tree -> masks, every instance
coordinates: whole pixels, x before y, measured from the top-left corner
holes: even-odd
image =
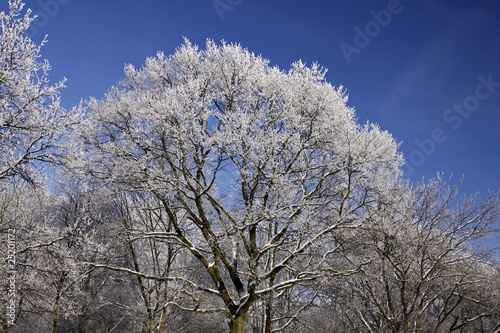
[[[15,276],[2,285],[0,322],[3,330],[45,331],[104,332],[127,329],[147,332],[180,331],[222,331],[226,317],[231,332],[332,331],[410,332],[425,331],[498,331],[500,314],[500,268],[480,246],[500,216],[497,194],[478,205],[475,197],[456,201],[457,187],[450,188],[440,179],[412,188],[400,184],[402,158],[392,137],[373,124],[359,126],[342,87],[335,88],[325,81],[326,71],[314,63],[311,67],[297,61],[288,72],[269,66],[269,61],[233,44],[207,42],[204,52],[186,40],[173,56],[149,58],[143,68],[125,67],[126,78],[102,100],[92,99],[68,114],[59,106],[59,91],[64,82],[48,85],[49,62],[39,62],[41,47],[23,35],[33,18],[29,10],[19,19],[24,4],[18,0],[9,0],[10,14],[0,13],[2,28],[0,55],[0,232],[7,237],[0,251],[8,263],[0,268],[1,276]],[[44,163],[64,164],[69,172],[58,188],[38,186]],[[199,324],[193,322],[205,314],[213,315]],[[63,154],[58,148],[64,144],[69,150]],[[12,316],[18,326],[12,328]]]
[[[71,250],[68,246],[67,241],[70,230],[55,225],[50,212],[51,207],[49,203],[53,198],[46,189],[29,187],[24,184],[17,183],[0,192],[0,229],[3,233],[10,229],[14,236],[13,257],[12,265],[6,266],[2,264],[2,276],[13,276],[15,283],[13,295],[8,297],[6,290],[2,290],[2,307],[4,311],[8,302],[15,302],[16,315],[15,324],[26,329],[33,327],[45,327],[55,332],[60,315],[71,316],[77,298],[78,288],[78,272],[69,254]],[[4,315],[3,327],[5,332],[16,327],[7,322]],[[2,246],[2,255],[6,247]]]
[[[143,275],[173,277],[172,269],[179,268],[174,265],[178,251],[178,246],[170,242],[164,242],[154,236],[148,236],[147,233],[168,233],[172,231],[172,226],[167,218],[162,217],[164,213],[157,198],[150,194],[149,196],[136,193],[118,196],[115,201],[122,225],[120,230],[130,264],[130,269],[141,274],[132,275],[134,288],[139,296],[140,302],[136,302],[139,315],[133,314],[142,319],[143,327],[149,332],[163,332],[166,320],[171,314],[165,304],[174,298],[170,293],[169,280],[158,280],[143,278]],[[171,322],[170,329],[174,328]]]
[[[263,298],[273,299],[294,286],[319,278],[326,262],[337,253],[338,244],[334,233],[341,228],[359,226],[366,220],[368,209],[399,177],[402,158],[392,137],[371,123],[361,126],[356,123],[353,109],[346,106],[347,98],[342,87],[334,88],[323,79],[326,72],[315,63],[309,68],[299,60],[287,73],[269,65],[269,61],[236,45],[208,43],[204,52],[186,40],[173,56],[167,57],[160,53],[139,70],[130,65],[125,68],[126,79],[108,93],[104,100],[93,99],[80,109],[87,117],[75,131],[81,142],[67,166],[87,173],[97,181],[121,191],[149,192],[159,200],[171,230],[144,230],[143,236],[174,243],[182,247],[179,257],[195,257],[205,276],[180,285],[179,289],[191,304],[175,302],[165,304],[200,313],[219,313],[228,318],[231,332],[242,332],[249,309]],[[159,273],[143,278],[162,280],[170,278]],[[270,332],[272,323],[270,317],[265,328]]]
[[[46,43],[45,38],[39,46],[23,35],[34,18],[30,15],[32,11],[28,10],[24,17],[19,18],[21,12],[24,5],[20,0],[9,0],[10,13],[0,12],[0,20],[2,31],[0,39],[0,182],[18,177],[30,183],[38,182],[37,175],[42,163],[55,162],[54,148],[68,120],[63,110],[59,104],[59,90],[63,85],[64,80],[53,85],[49,85],[48,76],[50,66],[48,61],[39,62],[40,48]]]
[[[343,305],[344,322],[350,322],[347,326],[353,331],[367,330],[371,332],[447,332],[468,330],[477,331],[493,331],[498,319],[500,290],[494,283],[498,280],[499,268],[484,243],[494,231],[500,216],[498,195],[492,194],[486,201],[477,204],[477,196],[457,199],[458,185],[453,187],[439,178],[410,188],[403,186],[396,187],[391,199],[381,201],[367,223],[350,235],[345,233],[345,242],[351,245],[350,257],[352,262],[369,262],[359,274],[336,280],[331,293],[338,297],[335,303]]]
[[[126,252],[121,244],[116,228],[120,220],[112,199],[106,189],[89,189],[77,182],[71,181],[50,189],[39,186],[34,187],[22,182],[12,183],[10,187],[0,192],[0,232],[14,235],[13,247],[3,244],[0,248],[0,254],[7,259],[7,250],[14,250],[12,265],[1,265],[1,276],[15,278],[14,297],[10,294],[8,280],[2,283],[0,302],[2,306],[0,321],[3,327],[3,332],[32,331],[60,332],[63,328],[69,332],[106,332],[115,329],[135,328],[134,323],[141,320],[135,314],[131,315],[126,309],[135,306],[140,297],[134,298],[133,281],[127,280],[128,276],[111,275],[114,272],[100,270],[78,264],[82,262],[106,260],[114,264],[126,261]],[[12,300],[15,301],[15,325],[11,325],[5,311]]]

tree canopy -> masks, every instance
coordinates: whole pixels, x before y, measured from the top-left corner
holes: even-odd
[[[76,133],[83,139],[78,158],[71,158],[74,167],[83,169],[102,181],[131,190],[151,191],[161,201],[173,229],[167,236],[182,246],[201,262],[216,287],[213,292],[224,301],[225,307],[220,310],[235,323],[243,319],[251,305],[261,297],[318,277],[336,239],[331,234],[336,228],[360,225],[369,213],[371,207],[397,179],[402,158],[392,137],[371,123],[361,126],[356,123],[353,109],[346,106],[347,98],[341,87],[336,89],[324,80],[325,71],[316,64],[309,67],[301,62],[294,63],[288,73],[269,65],[269,61],[235,44],[218,45],[209,40],[203,52],[186,40],[173,56],[167,57],[160,53],[156,58],[149,58],[143,68],[126,67],[126,79],[110,91],[103,101],[92,99],[86,107],[87,118]],[[304,258],[323,252],[323,257],[301,268]]]
[[[0,21],[2,32],[0,39],[0,175],[0,181],[19,177],[29,182],[36,182],[40,165],[46,162],[55,163],[54,149],[68,121],[65,112],[60,106],[59,89],[63,87],[64,80],[53,85],[49,85],[48,74],[50,67],[48,60],[40,61],[40,49],[46,43],[45,38],[40,45],[36,45],[32,40],[24,35],[33,20],[29,9],[24,16],[20,17],[24,5],[20,0],[9,1],[10,13],[0,12]]]

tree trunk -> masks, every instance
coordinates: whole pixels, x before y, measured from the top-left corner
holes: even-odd
[[[54,303],[54,307],[52,313],[52,333],[56,333],[57,332],[57,328],[59,312],[58,309],[62,291],[64,282],[65,282],[67,274],[69,274],[66,272],[62,272],[57,289],[57,293],[56,298]]]
[[[166,316],[166,308],[164,305],[161,316],[160,321],[158,332],[159,333],[163,333],[164,327]]]
[[[265,313],[265,323],[264,332],[267,333],[271,333],[272,318],[273,300],[273,294],[271,291],[269,298],[269,299],[266,304]]]
[[[53,310],[52,317],[52,333],[56,333],[57,329],[58,317],[58,313],[56,307],[58,306],[56,305],[55,309]],[[57,301],[59,298],[59,294],[57,297]],[[57,302],[55,303],[57,304]]]
[[[244,331],[244,326],[246,318],[247,312],[248,311],[244,311],[237,314],[229,323],[230,333],[243,333]]]

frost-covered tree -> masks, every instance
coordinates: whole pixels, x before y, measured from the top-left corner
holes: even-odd
[[[62,184],[57,191],[42,187],[32,187],[20,181],[0,191],[0,232],[7,240],[7,234],[16,236],[9,247],[6,241],[0,245],[0,253],[4,259],[8,257],[8,250],[15,250],[8,265],[1,265],[0,272],[2,277],[15,276],[14,296],[10,294],[8,281],[2,281],[0,300],[0,322],[4,332],[23,332],[30,331],[59,332],[64,328],[73,332],[83,332],[88,329],[94,332],[107,332],[114,327],[118,329],[129,326],[135,319],[127,320],[128,314],[121,311],[115,304],[123,305],[123,298],[133,304],[136,300],[130,297],[130,284],[110,276],[110,272],[96,270],[92,267],[79,265],[83,261],[100,261],[104,258],[114,263],[123,258],[123,252],[116,239],[108,236],[112,233],[117,214],[113,208],[112,201],[106,190],[84,190],[83,186],[71,184]],[[8,322],[13,317],[7,316],[7,305],[15,301],[15,326]]]
[[[126,79],[108,93],[104,100],[91,99],[82,109],[86,118],[76,130],[80,143],[68,165],[76,169],[85,170],[102,184],[121,190],[152,193],[158,199],[171,230],[143,230],[141,235],[181,246],[179,258],[194,258],[201,273],[194,276],[173,272],[169,275],[141,275],[145,279],[172,279],[185,300],[166,302],[163,306],[174,306],[199,313],[215,313],[227,317],[232,332],[242,332],[250,308],[282,295],[286,290],[320,277],[327,262],[338,253],[339,244],[335,234],[338,229],[362,225],[376,201],[399,177],[402,159],[391,136],[373,124],[357,125],[353,108],[346,106],[347,98],[342,87],[335,88],[325,81],[325,71],[316,64],[309,67],[298,61],[287,72],[269,65],[269,61],[237,45],[208,41],[204,51],[187,41],[173,54],[167,57],[160,53],[154,58],[148,58],[143,69],[126,66]],[[266,330],[275,324],[266,310]]]
[[[449,187],[448,183],[439,178],[410,188],[402,186],[395,189],[391,200],[381,202],[365,225],[352,232],[344,233],[345,242],[350,245],[350,262],[368,262],[358,274],[335,280],[330,293],[331,297],[325,304],[343,308],[337,317],[343,324],[342,331],[407,332],[496,331],[500,310],[498,301],[500,293],[498,286],[499,266],[492,260],[491,253],[485,243],[495,230],[500,216],[498,195],[492,195],[482,203],[477,203],[477,196],[457,199],[458,186]]]
[[[152,332],[163,332],[164,328],[168,323],[169,330],[174,330],[174,314],[171,309],[164,306],[166,302],[174,300],[175,296],[171,291],[169,279],[159,280],[144,278],[143,275],[171,277],[171,270],[179,269],[181,265],[175,265],[177,255],[179,247],[171,242],[164,242],[160,236],[159,240],[154,236],[147,236],[143,234],[161,232],[171,233],[173,227],[167,218],[163,217],[165,213],[156,197],[150,193],[129,193],[125,195],[121,195],[114,198],[121,224],[116,237],[122,242],[125,256],[131,270],[141,274],[130,275],[130,285],[137,295],[137,300],[134,305],[128,307],[132,317],[136,318],[139,327],[143,326],[143,331]],[[177,324],[183,324],[181,320],[177,320]]]
[[[9,0],[10,13],[0,12],[0,22],[2,31],[0,37],[0,181],[18,177],[32,183],[37,181],[37,175],[42,164],[55,161],[53,148],[67,121],[63,110],[59,104],[59,90],[63,85],[63,81],[50,86],[48,79],[48,74],[50,67],[48,61],[40,61],[40,49],[45,43],[45,39],[38,45],[24,35],[33,19],[30,9],[23,17],[20,17],[24,4],[19,0]]]
[[[78,295],[78,285],[76,284],[78,272],[74,263],[71,259],[71,251],[68,246],[68,235],[69,229],[55,225],[49,202],[54,199],[49,192],[41,188],[36,189],[22,184],[14,184],[0,192],[0,232],[6,233],[7,229],[14,235],[13,260],[9,266],[1,265],[2,277],[15,276],[15,286],[13,295],[8,297],[5,280],[2,284],[2,324],[6,332],[19,327],[26,329],[34,327],[43,327],[56,329],[59,316],[72,316]],[[5,312],[7,301],[15,303],[16,316],[15,325],[7,324]],[[0,250],[3,255],[7,247],[3,243]]]

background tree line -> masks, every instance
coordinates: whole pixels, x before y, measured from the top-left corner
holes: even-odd
[[[477,196],[460,198],[457,188],[440,177],[411,186],[400,177],[403,158],[393,137],[374,124],[359,125],[342,87],[332,87],[325,79],[326,69],[296,61],[288,72],[269,66],[269,61],[237,45],[208,41],[203,51],[186,40],[173,55],[148,58],[143,68],[125,67],[125,79],[111,89],[103,100],[91,99],[68,111],[59,106],[62,83],[48,84],[49,62],[40,60],[40,47],[24,35],[33,19],[29,10],[22,16],[23,4],[18,0],[10,0],[10,13],[1,13],[0,90],[0,232],[16,229],[16,326],[8,325],[8,281],[2,281],[2,331],[7,332],[246,332],[437,332],[500,331],[500,268],[486,242],[498,227],[499,205],[497,193],[482,202]],[[2,241],[2,257],[7,258],[7,248]],[[1,265],[2,276],[7,276],[7,265]]]

